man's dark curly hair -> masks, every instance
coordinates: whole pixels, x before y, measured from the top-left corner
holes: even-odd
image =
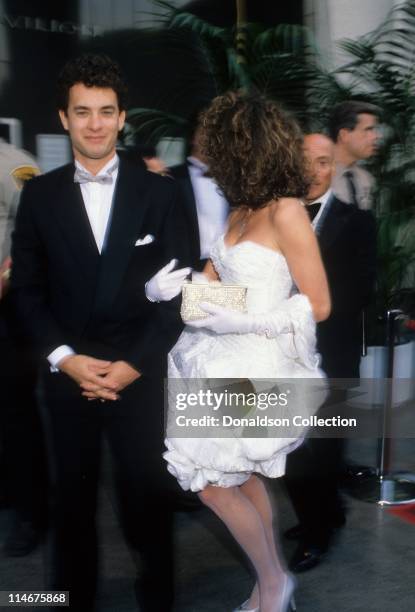
[[[84,54],[66,63],[59,76],[57,86],[57,101],[58,109],[67,111],[69,99],[69,91],[72,86],[78,83],[82,83],[87,87],[110,88],[116,93],[120,111],[125,110],[127,102],[127,87],[123,80],[118,64],[107,56],[102,54]]]
[[[220,187],[231,206],[241,206],[246,205],[253,209],[261,208],[271,201],[284,197],[293,197],[302,198],[307,193],[308,185],[302,148],[302,134],[296,121],[281,110],[276,103],[260,95],[254,95],[235,92],[230,92],[214,99],[208,109],[202,113],[200,143],[202,151],[207,160],[210,172]]]

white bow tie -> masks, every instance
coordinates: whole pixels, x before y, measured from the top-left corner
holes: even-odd
[[[102,174],[94,175],[87,171],[81,168],[76,167],[74,175],[74,182],[81,184],[92,182],[105,185],[106,184],[112,184],[113,180],[113,173],[118,167],[118,159],[106,172]]]

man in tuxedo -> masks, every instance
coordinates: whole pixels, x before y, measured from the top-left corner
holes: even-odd
[[[335,144],[335,151],[336,169],[332,184],[333,191],[338,198],[345,203],[353,204],[364,211],[372,208],[372,199],[374,184],[374,178],[365,168],[360,167],[359,162],[371,158],[376,152],[379,138],[378,121],[381,113],[380,108],[372,104],[360,101],[350,100],[338,104],[333,108],[328,121],[328,134]]]
[[[311,182],[306,202],[307,208],[318,238],[331,292],[332,307],[330,317],[317,325],[317,346],[322,358],[321,366],[329,379],[358,378],[361,347],[361,312],[370,299],[375,279],[376,239],[374,219],[370,211],[359,210],[356,206],[343,203],[332,193],[331,184],[335,171],[334,146],[332,141],[322,134],[311,134],[304,137],[304,150],[309,165]],[[299,520],[299,525],[285,532],[288,539],[299,539],[300,543],[291,563],[292,570],[297,572],[306,571],[318,564],[329,546],[334,530],[345,523],[345,515],[338,489],[338,480],[342,467],[343,439],[313,438],[306,439],[304,444],[288,456],[285,480],[290,497]],[[337,402],[345,400],[345,391],[332,391],[329,400]]]
[[[202,271],[209,257],[211,248],[219,236],[225,232],[229,206],[214,180],[209,175],[207,164],[200,149],[198,136],[199,132],[197,125],[191,139],[190,153],[185,163],[170,168],[169,173],[177,182],[181,190],[183,203],[185,208],[189,231],[192,267],[197,271]]]
[[[151,303],[145,296],[145,282],[173,257],[187,263],[186,228],[173,181],[138,168],[136,164],[118,158],[115,149],[118,133],[124,126],[126,90],[117,65],[104,55],[85,55],[70,62],[63,68],[58,85],[59,116],[72,141],[74,162],[32,180],[23,190],[13,241],[12,295],[21,320],[36,344],[44,364],[43,381],[54,478],[53,532],[55,557],[49,588],[70,591],[70,607],[75,611],[93,610],[97,573],[97,540],[95,520],[102,434],[106,434],[112,454],[119,497],[119,512],[128,543],[141,554],[143,569],[137,592],[141,611],[170,611],[173,597],[172,574],[171,518],[168,493],[177,484],[167,472],[163,459],[163,377],[166,371],[166,355],[182,330],[176,303]]]

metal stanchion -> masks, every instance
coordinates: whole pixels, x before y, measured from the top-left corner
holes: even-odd
[[[367,331],[366,314],[366,310],[364,309],[363,308],[361,317],[362,325],[362,339],[361,356],[367,356]]]
[[[415,503],[415,475],[409,474],[394,474],[391,470],[392,444],[392,427],[394,356],[395,325],[397,320],[402,320],[405,316],[401,310],[395,309],[387,311],[387,376],[385,380],[385,394],[383,406],[382,425],[382,435],[379,441],[378,454],[378,466],[374,474],[369,475],[360,482],[359,486],[350,491],[353,496],[364,501],[375,503],[383,506]]]

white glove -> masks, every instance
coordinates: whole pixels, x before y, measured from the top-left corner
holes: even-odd
[[[183,283],[191,271],[191,268],[183,268],[178,270],[172,271],[177,264],[177,259],[172,259],[169,263],[154,275],[145,285],[145,293],[148,300],[152,302],[169,301],[175,297],[181,292]]]
[[[228,309],[215,304],[204,302],[199,303],[200,308],[211,316],[187,322],[187,325],[196,328],[203,328],[214,332],[218,334],[233,333],[250,333],[252,324],[252,315]]]
[[[200,308],[212,316],[210,317],[187,322],[187,325],[197,328],[204,328],[219,334],[236,333],[240,334],[253,333],[266,336],[273,339],[282,333],[293,333],[296,325],[296,320],[299,320],[305,316],[308,320],[313,320],[311,307],[307,297],[300,294],[298,294],[288,299],[283,301],[279,307],[278,311],[261,314],[249,314],[231,310],[215,304],[203,302],[200,304]]]

